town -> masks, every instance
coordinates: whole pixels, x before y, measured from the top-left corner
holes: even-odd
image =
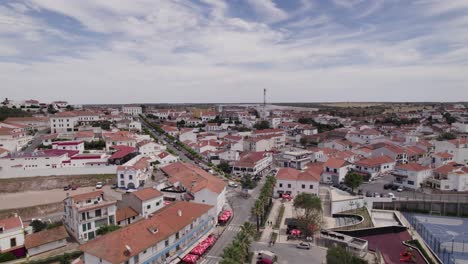
[[[468,103],[267,103],[265,88],[263,103],[237,104],[149,104],[78,105],[62,101],[44,102],[32,99],[4,98],[0,107],[0,263],[70,263],[79,264],[126,263],[197,263],[201,264],[268,263],[468,263],[468,189]]]

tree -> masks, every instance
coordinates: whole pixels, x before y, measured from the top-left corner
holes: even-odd
[[[438,142],[439,141],[449,140],[456,139],[456,135],[452,133],[448,132],[445,132],[441,134],[437,137]]]
[[[297,215],[297,219],[298,228],[302,231],[304,235],[309,236],[313,234],[317,230],[318,230],[322,223],[322,206],[320,198],[309,193],[301,193],[296,196],[294,200],[293,205],[296,210]]]
[[[443,114],[444,118],[445,118],[447,123],[451,125],[451,124],[456,122],[457,120],[456,118],[452,116],[449,112],[447,112]]]
[[[303,136],[303,137],[300,138],[300,144],[303,146],[307,146],[308,142],[307,138]]]
[[[111,232],[115,231],[121,228],[120,226],[114,225],[104,225],[106,226],[102,226],[96,231],[97,235],[104,235]]]
[[[253,179],[252,181],[252,176],[248,175],[246,175],[242,178],[241,183],[241,185],[243,189],[254,189],[257,185],[255,181]]]
[[[250,222],[246,222],[240,227],[241,229],[241,231],[253,237],[254,236],[256,231],[255,226],[255,225]]]
[[[354,191],[354,189],[358,187],[362,184],[363,180],[363,176],[356,173],[352,172],[346,175],[344,180],[344,184],[352,189],[353,193]]]
[[[252,213],[256,216],[256,222],[257,232],[259,232],[260,228],[260,221],[263,214],[264,210],[263,204],[261,200],[257,199],[252,209]]]
[[[33,231],[34,233],[39,232],[47,228],[47,224],[39,220],[33,220],[30,224],[31,227],[32,225]]]
[[[11,261],[16,259],[16,256],[10,252],[5,252],[7,253],[0,253],[0,263],[5,262]]]
[[[230,171],[230,167],[228,162],[222,161],[224,162],[221,162],[218,166],[217,164],[218,169],[222,170],[225,173],[229,173]]]
[[[344,264],[342,263],[351,264],[367,264],[368,262],[360,258],[353,255],[344,248],[339,246],[333,246],[335,247],[330,247],[327,251],[327,257],[326,255],[327,263],[328,264]]]
[[[270,126],[269,122],[264,120],[264,121],[257,122],[254,126],[255,129],[260,130],[266,129],[270,128]]]

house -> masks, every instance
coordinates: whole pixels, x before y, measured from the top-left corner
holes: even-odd
[[[395,144],[384,142],[386,143],[379,143],[371,145],[369,146],[372,148],[372,152],[371,156],[373,157],[377,157],[382,156],[382,155],[387,156],[395,160],[397,164],[404,164],[408,163],[408,153],[407,155],[408,150],[403,147],[399,146]]]
[[[396,162],[394,160],[387,156],[379,156],[381,157],[366,158],[359,160],[354,163],[354,170],[364,173],[370,174],[369,175],[371,179],[382,174],[384,174],[393,170],[395,166]]]
[[[285,151],[285,152],[281,154],[281,156],[276,159],[276,164],[281,167],[285,167],[294,168],[300,170],[304,169],[312,160],[313,158],[313,153],[312,151],[304,150],[299,150],[297,151]]]
[[[147,156],[151,156],[159,154],[161,152],[166,150],[167,149],[166,146],[162,145],[159,144],[151,140],[145,140],[138,142],[136,146],[138,148],[138,152],[143,155]]]
[[[244,149],[244,140],[242,136],[238,135],[227,135],[223,137],[223,140],[228,143],[229,147],[230,150],[235,151],[243,151]]]
[[[204,170],[195,165],[181,162],[176,162],[160,168],[162,172],[168,176],[168,180],[171,185],[167,187],[175,188],[183,191],[183,195],[182,198],[197,203],[206,204],[214,206],[216,214],[222,211],[226,202],[226,188],[227,184],[221,179],[212,175]]]
[[[249,138],[243,141],[244,146],[243,150],[249,152],[254,152],[271,151],[274,147],[275,145],[272,137],[268,136],[263,136],[265,137],[255,137]]]
[[[83,141],[58,141],[52,143],[52,149],[69,150],[78,151],[79,153],[83,153],[85,149]]]
[[[179,133],[179,141],[182,142],[188,141],[193,142],[197,142],[197,136],[193,129],[189,128],[182,128]]]
[[[65,134],[74,132],[78,131],[78,126],[89,124],[93,122],[100,121],[101,119],[100,115],[96,113],[89,111],[66,111],[64,112],[60,112],[50,117],[50,123],[51,133],[61,133]]]
[[[232,161],[236,161],[240,159],[240,155],[238,151],[234,150],[226,150],[224,151],[220,151],[218,154],[219,160],[221,161],[225,161],[229,162]]]
[[[0,147],[9,150],[7,151],[15,152],[20,150],[28,144],[33,138],[33,137],[29,135],[26,127],[22,125],[18,124],[0,123]]]
[[[153,169],[150,165],[148,157],[144,157],[140,155],[130,160],[124,164],[117,167],[117,184],[119,188],[136,189],[144,185],[147,180],[151,177]]]
[[[267,137],[272,138],[274,146],[273,147],[277,149],[279,149],[285,146],[286,142],[286,133],[284,130],[280,129],[265,129],[263,130],[257,130],[252,133],[252,137],[256,138],[259,137]]]
[[[171,204],[158,211],[152,216],[124,227],[80,246],[80,250],[84,252],[83,261],[86,264],[99,264],[122,263],[134,264],[139,263],[172,263],[172,261],[179,261],[191,247],[209,234],[213,229],[216,223],[216,215],[213,206],[202,204],[179,201]]]
[[[101,190],[70,196],[64,200],[64,226],[71,235],[80,242],[94,239],[97,235],[96,232],[101,226],[110,225],[116,225],[116,220],[115,216],[116,210],[116,201],[109,200],[104,196],[104,192]]]
[[[432,155],[432,163],[435,168],[436,166],[436,168],[449,163],[453,162],[453,155],[447,152],[439,152]]]
[[[138,213],[141,217],[146,217],[161,209],[164,206],[163,195],[161,192],[154,188],[147,188],[141,189],[134,192],[123,194],[122,199],[122,203],[123,203],[129,206]]]
[[[424,166],[414,162],[413,163],[401,164],[397,165],[392,173],[394,177],[394,184],[402,186],[402,187],[415,190],[420,188],[425,180],[432,176],[432,169],[428,166]]]
[[[273,161],[272,154],[268,152],[249,152],[240,156],[240,160],[234,162],[232,166],[232,175],[240,177],[247,175],[253,176],[255,177],[265,175],[269,173]]]
[[[205,127],[206,131],[220,131],[224,129],[222,126],[217,123],[214,123],[210,122],[208,123],[207,123]]]
[[[343,182],[346,175],[350,169],[352,165],[348,162],[346,160],[333,158],[329,158],[324,164],[324,170],[321,176],[322,182],[326,183],[330,183],[337,184]]]
[[[441,152],[447,152],[452,155],[453,155],[453,160],[457,163],[464,164],[468,164],[468,138],[458,138],[456,139],[444,141],[434,141],[435,151],[436,153]]]
[[[377,130],[369,128],[361,130],[349,132],[346,136],[346,139],[354,143],[365,144],[373,144],[382,141],[385,137]]]
[[[137,138],[136,135],[131,132],[125,131],[120,131],[116,132],[111,132],[103,133],[103,137],[106,143],[106,151],[110,151],[108,150],[113,146],[123,146],[136,147],[137,142]]]
[[[179,161],[179,157],[173,155],[165,151],[163,151],[156,155],[156,161],[158,161],[159,162],[158,167],[164,166],[171,163],[177,162]]]
[[[334,149],[340,151],[342,151],[351,150],[353,143],[347,140],[330,140],[332,141],[327,141],[319,144],[319,147],[324,147]]]
[[[437,168],[433,172],[433,176],[427,179],[427,186],[438,190],[447,191],[458,191],[462,192],[464,191],[468,191],[468,166],[454,162],[450,162]]]
[[[280,168],[275,176],[277,180],[274,189],[274,197],[281,197],[282,194],[287,194],[295,196],[301,193],[309,193],[318,197],[319,193],[319,184],[321,177],[320,172],[312,170],[307,169],[303,171],[291,168]]]
[[[119,204],[117,204],[116,217],[116,221],[117,225],[121,226],[121,227],[129,225],[141,219],[141,217],[138,212],[134,210],[131,206],[119,206]]]
[[[13,124],[19,124],[26,127],[29,131],[39,130],[43,130],[49,128],[50,126],[50,122],[49,117],[41,117],[43,116],[38,117],[32,116],[34,117],[11,117],[7,118],[4,122],[6,123]]]
[[[179,133],[179,131],[177,127],[173,126],[165,125],[161,125],[161,129],[167,134],[173,137],[177,137]]]
[[[27,250],[28,256],[32,256],[36,255],[63,247],[67,246],[67,240],[69,236],[64,226],[59,226],[54,228],[45,230],[25,236],[25,247]]]
[[[25,241],[25,235],[24,226],[21,217],[15,214],[15,216],[3,219],[0,219],[0,254],[7,253],[11,253],[17,257],[20,258],[25,256],[25,249],[24,245]]]
[[[122,112],[125,114],[136,116],[141,115],[143,111],[141,106],[122,106]]]
[[[202,112],[200,113],[200,117],[202,121],[203,122],[207,122],[215,119],[217,115],[216,116],[216,112],[215,112],[205,111],[207,112]]]

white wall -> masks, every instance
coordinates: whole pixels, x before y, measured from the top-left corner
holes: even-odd
[[[35,255],[52,250],[62,247],[66,246],[67,244],[66,239],[61,239],[63,240],[60,240],[52,242],[42,245],[32,248],[28,249],[28,255],[31,256]]]
[[[107,166],[83,167],[71,167],[67,168],[45,169],[36,169],[32,170],[16,169],[6,169],[4,168],[0,170],[0,179],[16,178],[29,177],[44,176],[67,175],[78,175],[101,174],[115,174],[117,166],[113,165],[105,165]]]

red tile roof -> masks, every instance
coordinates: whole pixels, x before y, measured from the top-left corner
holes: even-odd
[[[372,158],[362,159],[354,163],[357,165],[368,166],[372,167],[373,166],[380,166],[380,165],[394,162],[396,161],[387,156],[383,155],[384,156],[380,156]]]
[[[139,214],[134,209],[129,206],[126,207],[117,209],[116,212],[116,220],[117,222],[134,217],[138,216]]]
[[[25,237],[25,245],[26,249],[30,249],[33,248],[53,242],[68,238],[69,236],[64,226],[60,226],[54,228],[45,230],[35,233],[32,234]]]
[[[330,158],[325,162],[324,166],[326,167],[333,168],[337,168],[337,169],[345,166],[350,164],[348,162],[342,159]]]
[[[430,168],[430,167],[419,165],[421,164],[415,163],[406,163],[408,164],[403,164],[396,166],[396,169],[399,169],[411,171],[418,171],[429,170]]]
[[[155,189],[150,187],[151,188],[145,188],[131,193],[131,195],[132,195],[136,196],[139,200],[144,201],[145,201],[159,197],[163,195],[161,192]]]
[[[7,231],[11,229],[22,228],[23,226],[23,224],[21,219],[19,216],[16,216],[12,217],[4,219],[0,219],[0,226],[3,227],[4,230]]]
[[[435,153],[434,155],[439,157],[448,159],[453,157],[454,156],[447,152],[437,152],[439,153]]]
[[[110,148],[118,150],[108,159],[119,159],[124,157],[132,153],[136,152],[136,148],[128,146],[118,145],[114,146],[111,146]]]
[[[76,202],[83,201],[91,199],[96,199],[94,198],[102,197],[104,193],[102,190],[97,190],[99,191],[87,192],[89,193],[78,194],[71,196],[70,197]]]
[[[233,166],[244,167],[254,167],[258,162],[262,160],[266,157],[268,152],[249,152],[246,154],[242,155],[239,161],[234,162]]]
[[[150,218],[141,220],[113,232],[90,241],[80,246],[80,250],[86,253],[103,259],[112,263],[122,263],[134,256],[156,244],[167,239],[172,235],[178,232],[198,218],[207,213],[213,207],[209,205],[180,201],[171,204],[158,211]]]

